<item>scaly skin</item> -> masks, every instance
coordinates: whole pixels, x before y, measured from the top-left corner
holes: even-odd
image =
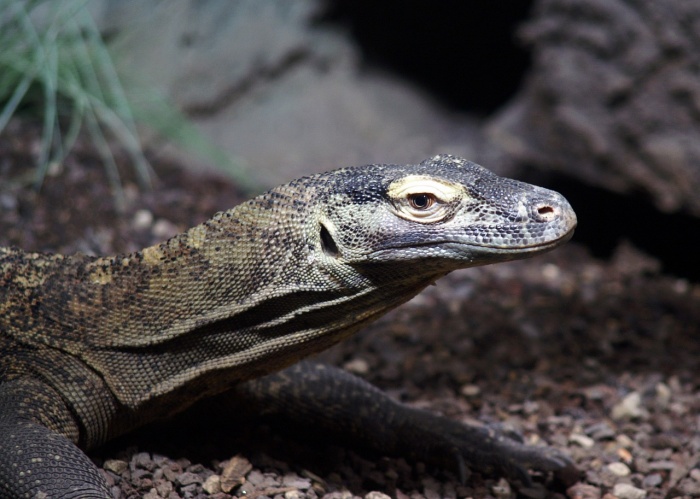
[[[456,269],[528,257],[557,247],[571,237],[577,220],[570,206],[559,194],[495,175],[478,165],[451,156],[437,156],[418,165],[375,165],[342,169],[293,181],[226,212],[163,243],[132,254],[108,257],[47,255],[0,247],[0,492],[3,497],[110,497],[99,472],[81,451],[148,422],[182,410],[201,398],[230,390],[232,398],[259,405],[262,411],[292,410],[291,418],[339,429],[354,441],[463,470],[465,465],[526,478],[524,467],[554,470],[571,466],[557,451],[530,448],[486,430],[472,428],[399,405],[365,383],[335,369],[302,363],[300,367],[282,370],[313,353],[326,349],[420,292],[425,286]]]

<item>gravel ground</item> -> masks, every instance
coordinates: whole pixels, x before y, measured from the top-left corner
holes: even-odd
[[[90,453],[112,485],[115,498],[273,497],[277,498],[488,497],[672,498],[700,496],[700,344],[696,337],[700,324],[700,285],[659,273],[659,263],[623,242],[609,262],[596,260],[574,241],[564,248],[535,259],[454,273],[345,343],[323,354],[322,358],[361,375],[407,403],[475,424],[497,424],[520,433],[532,445],[552,445],[567,450],[582,472],[578,481],[564,483],[553,476],[533,475],[534,483],[528,490],[502,479],[472,474],[463,485],[450,474],[415,463],[355,451],[317,436],[239,418],[222,410],[217,401],[201,404],[184,414],[127,435]],[[106,253],[130,251],[163,239],[243,200],[235,186],[215,175],[193,175],[173,165],[155,164],[159,178],[153,192],[139,193],[126,171],[124,177],[129,207],[121,215],[115,212],[102,169],[86,149],[78,152],[65,169],[54,169],[38,195],[27,186],[31,150],[36,147],[36,133],[17,128],[0,145],[0,245],[15,244],[31,250]]]

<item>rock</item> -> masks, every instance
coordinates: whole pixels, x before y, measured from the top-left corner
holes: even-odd
[[[328,6],[324,0],[267,0],[243,0],[232,2],[184,0],[171,8],[158,10],[139,2],[105,0],[95,16],[102,31],[112,34],[112,47],[120,73],[138,77],[139,83],[167,97],[196,124],[197,130],[236,161],[233,170],[240,182],[253,180],[268,187],[334,165],[416,161],[439,150],[487,162],[480,154],[499,154],[485,139],[474,116],[458,116],[442,108],[416,88],[387,73],[369,71],[361,63],[361,53],[347,35],[329,23],[319,22]],[[212,158],[190,157],[171,147],[159,152],[197,168],[223,162]]]
[[[613,488],[613,494],[620,499],[642,499],[646,497],[646,492],[642,489],[637,488],[629,484],[621,483],[617,483]]]
[[[285,475],[282,480],[282,487],[293,487],[298,489],[305,490],[311,488],[312,483],[310,479],[306,478],[299,477],[298,475],[290,473]]]
[[[370,368],[369,363],[365,359],[359,358],[354,358],[343,365],[344,369],[355,374],[361,375],[365,375],[369,372]]]
[[[245,480],[245,475],[249,473],[253,468],[251,463],[245,458],[239,455],[232,458],[226,465],[223,470],[221,476],[220,483],[222,491],[227,493],[237,486],[243,484]]]
[[[128,464],[126,461],[114,459],[109,459],[104,462],[103,467],[104,469],[112,472],[119,476],[123,472],[128,468]]]
[[[330,492],[328,493],[323,495],[323,499],[351,499],[354,497],[352,493],[350,491],[346,490],[342,490],[338,491]]]
[[[203,490],[207,492],[207,493],[211,495],[222,491],[221,489],[220,476],[216,475],[210,475],[204,482],[202,486]]]
[[[614,430],[607,422],[603,421],[596,424],[591,425],[585,428],[585,433],[592,438],[597,441],[603,440],[614,439],[616,435]]]
[[[633,391],[625,396],[618,404],[614,405],[611,411],[611,417],[616,420],[640,418],[646,415],[646,411],[641,407],[641,396],[639,392]]]
[[[463,385],[460,389],[460,392],[463,396],[468,397],[473,397],[477,396],[481,393],[481,389],[478,385],[472,384],[465,384],[467,385]]]
[[[182,473],[177,476],[177,483],[182,486],[187,486],[193,484],[199,484],[203,482],[203,478],[197,474],[187,471]]]
[[[649,489],[657,487],[663,483],[663,477],[658,473],[653,473],[646,476],[643,480],[642,484],[645,488]]]
[[[137,210],[133,217],[133,225],[135,229],[143,229],[147,228],[151,226],[154,218],[152,212],[146,209]]]
[[[630,468],[625,464],[621,462],[614,462],[607,465],[607,469],[613,474],[619,477],[629,476],[630,472]]]
[[[155,483],[155,488],[158,493],[160,497],[168,497],[173,492],[174,488],[173,483],[169,481],[164,480],[160,480]]]
[[[666,211],[682,210],[700,216],[700,90],[700,40],[695,29],[683,28],[700,22],[698,3],[681,0],[599,0],[595,1],[539,0],[534,7],[534,18],[521,31],[521,37],[532,47],[534,66],[522,91],[490,124],[491,135],[513,157],[522,162],[560,171],[590,183],[620,192],[645,191],[659,208]]]
[[[151,471],[155,469],[155,464],[151,458],[150,454],[146,452],[141,452],[134,455],[131,460],[130,464],[132,471],[138,469],[147,470]]]
[[[572,433],[569,437],[569,442],[575,443],[579,445],[583,448],[591,448],[595,445],[595,441],[591,438],[585,435],[578,433]]]
[[[180,228],[171,222],[165,219],[160,218],[153,224],[151,230],[154,236],[160,239],[166,239],[171,237],[175,235],[180,232]]]
[[[497,499],[507,499],[513,497],[513,493],[509,483],[506,479],[501,478],[496,485],[492,486],[492,492]]]
[[[655,393],[656,403],[661,409],[667,408],[671,400],[672,392],[668,385],[660,382],[656,385],[655,389]]]
[[[364,499],[391,499],[391,497],[381,492],[377,491],[374,491],[370,492],[364,496]]]
[[[581,483],[577,483],[567,489],[567,496],[571,499],[600,499],[601,495],[601,490],[597,487],[590,485]]]

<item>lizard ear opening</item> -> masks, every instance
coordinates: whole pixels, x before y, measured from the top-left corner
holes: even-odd
[[[328,256],[332,257],[336,257],[340,254],[337,246],[332,236],[328,230],[325,225],[321,224],[320,237],[322,249],[324,253]]]

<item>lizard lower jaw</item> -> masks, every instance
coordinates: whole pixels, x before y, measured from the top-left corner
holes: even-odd
[[[514,242],[494,243],[467,242],[458,240],[433,241],[403,245],[387,246],[363,256],[367,260],[379,262],[427,260],[433,259],[453,261],[454,268],[467,267],[526,258],[555,249],[569,240],[575,231],[572,227],[568,232],[557,238],[552,238],[544,241],[518,245]]]

